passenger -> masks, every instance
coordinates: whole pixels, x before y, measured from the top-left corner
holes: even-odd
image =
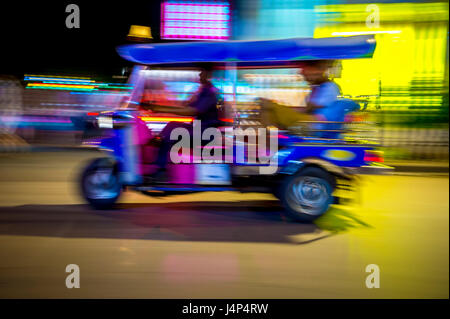
[[[330,79],[328,72],[333,65],[333,61],[318,60],[304,63],[300,71],[301,74],[311,87],[311,92],[307,99],[307,105],[303,112],[298,112],[289,107],[263,100],[262,107],[263,124],[267,124],[271,122],[275,123],[280,128],[289,130],[290,128],[302,126],[299,122],[323,121],[327,120],[323,111],[337,101],[340,94],[340,90],[337,84]]]
[[[306,112],[315,116],[318,121],[325,121],[328,123],[315,124],[311,127],[316,130],[314,136],[327,139],[340,139],[344,127],[344,123],[347,119],[347,115],[352,112],[360,109],[359,104],[350,99],[339,98],[341,91],[339,87],[330,77],[330,70],[333,70],[333,76],[340,77],[341,68],[340,64],[338,65],[333,61],[318,61],[308,65],[303,68],[303,74],[305,78],[312,86],[312,90],[307,103]]]
[[[214,87],[210,80],[212,75],[212,69],[204,67],[201,71],[199,75],[200,86],[197,92],[191,98],[184,107],[179,107],[155,106],[150,108],[155,112],[170,113],[185,116],[192,116],[197,120],[201,120],[201,131],[211,127],[218,127],[220,124],[219,115],[217,106],[218,102],[218,89]],[[173,130],[180,127],[187,129],[192,138],[193,132],[193,123],[169,122],[160,133],[160,142],[158,154],[156,162],[158,169],[152,176],[156,179],[165,178],[165,173],[168,155],[173,145],[178,142],[170,139],[170,135]]]
[[[338,96],[341,94],[339,86],[329,78],[329,71],[333,65],[333,61],[318,60],[320,61],[312,61],[306,64],[301,70],[302,75],[311,87],[311,92],[307,100],[307,104],[305,112],[309,114],[317,114],[319,110],[325,107],[329,107],[333,103],[338,100]]]

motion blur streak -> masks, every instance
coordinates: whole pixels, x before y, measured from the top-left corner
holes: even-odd
[[[18,68],[17,75],[0,75],[0,298],[384,298],[449,298],[449,184],[448,176],[449,144],[448,1],[431,1],[257,0],[159,0],[155,9],[125,2],[118,6],[111,5],[103,18],[104,7],[92,8],[91,18],[83,8],[81,28],[54,32],[58,37],[48,37],[40,28],[33,46],[33,55],[9,69]],[[212,192],[165,196],[145,196],[146,191],[124,191],[116,210],[92,210],[79,196],[79,176],[87,162],[99,157],[99,152],[81,146],[100,144],[95,138],[108,136],[109,131],[100,128],[99,121],[102,117],[110,129],[114,121],[103,114],[113,111],[142,107],[139,117],[153,133],[159,133],[170,122],[190,123],[195,118],[168,113],[154,114],[153,105],[182,107],[199,91],[199,71],[193,65],[169,68],[140,65],[131,72],[130,63],[121,60],[114,50],[119,43],[138,39],[141,43],[209,41],[216,45],[228,40],[266,40],[301,37],[306,38],[342,37],[373,34],[377,43],[373,58],[337,61],[323,73],[340,86],[342,97],[358,102],[360,110],[349,115],[343,141],[363,140],[368,144],[380,144],[377,150],[363,153],[365,161],[395,167],[395,173],[387,176],[358,176],[355,182],[357,191],[350,199],[346,190],[337,190],[344,200],[332,204],[328,212],[311,223],[288,222],[276,197],[264,193]],[[228,61],[213,71],[211,81],[220,94],[217,106],[222,122],[235,127],[261,126],[261,100],[267,99],[297,111],[304,110],[312,90],[305,77],[304,65],[228,70],[238,62]],[[80,264],[82,289],[65,289],[64,270],[68,263]],[[369,264],[380,265],[381,289],[365,288],[365,267]],[[287,143],[292,136],[280,131],[279,141]],[[1,51],[12,51],[16,45],[6,42]],[[160,141],[156,137],[145,146],[150,149]],[[144,76],[140,83],[132,78],[141,72]],[[39,19],[41,15],[30,12],[29,18]],[[53,29],[53,18],[48,20],[48,29]],[[27,40],[23,52],[31,50]],[[330,155],[346,155],[335,150]],[[18,16],[26,15],[20,7]]]

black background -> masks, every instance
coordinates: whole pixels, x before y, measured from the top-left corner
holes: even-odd
[[[134,0],[109,1],[99,0],[90,0],[55,1],[43,0],[29,1],[3,0],[0,5],[1,55],[0,74],[10,74],[22,77],[24,73],[39,74],[89,75],[93,73],[100,74],[119,74],[123,66],[131,65],[118,56],[115,50],[115,46],[129,42],[126,37],[131,24],[150,26],[152,31],[153,41],[159,42],[161,1],[157,0],[138,1]],[[65,12],[66,6],[71,3],[79,5],[80,11],[80,28],[68,29],[65,24],[66,17],[70,14]]]
[[[232,319],[237,318],[260,319],[297,318],[301,319],[313,316],[321,318],[384,318],[388,317],[401,318],[407,318],[411,317],[426,318],[444,314],[448,311],[449,300],[322,300],[299,300],[291,299],[287,300],[279,299],[275,300],[235,299],[228,300],[220,299],[201,299],[183,300],[179,299],[163,300],[157,299],[145,300],[56,300],[46,299],[48,300],[0,300],[0,307],[6,314],[8,309],[17,317],[32,317],[40,313],[47,317],[64,318],[68,315],[77,318],[92,317],[97,310],[101,314],[100,319],[112,314],[118,318],[132,318],[136,317],[151,318],[172,318],[185,319],[223,318]],[[210,305],[225,308],[227,304],[244,304],[251,303],[268,304],[268,311],[264,314],[233,314],[226,316],[224,312],[218,312],[212,317],[207,314],[182,314],[183,307],[190,304],[197,305]]]

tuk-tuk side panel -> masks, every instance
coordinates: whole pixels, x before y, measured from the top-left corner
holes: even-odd
[[[366,147],[350,146],[312,145],[307,145],[303,146],[293,146],[287,149],[283,150],[278,158],[278,166],[284,166],[293,161],[300,161],[306,158],[317,158],[323,160],[340,167],[360,167],[365,165],[364,157],[365,151],[370,149]]]
[[[120,172],[124,172],[126,170],[125,165],[125,153],[123,147],[123,139],[125,138],[123,130],[114,130],[112,135],[108,137],[102,138],[98,147],[101,150],[111,154],[111,156],[116,160]]]

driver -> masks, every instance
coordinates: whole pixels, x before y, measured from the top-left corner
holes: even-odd
[[[210,127],[218,127],[220,123],[218,110],[217,106],[218,102],[218,90],[211,82],[212,68],[208,67],[203,67],[199,75],[200,86],[196,93],[185,104],[183,108],[163,106],[149,106],[154,112],[165,113],[170,113],[185,116],[192,116],[201,121],[201,132]],[[193,132],[193,123],[169,122],[161,132],[159,137],[160,141],[160,145],[156,162],[158,170],[151,176],[158,179],[163,179],[165,176],[166,167],[168,155],[172,147],[178,141],[170,139],[170,135],[173,130],[179,127],[187,129],[192,138]]]

